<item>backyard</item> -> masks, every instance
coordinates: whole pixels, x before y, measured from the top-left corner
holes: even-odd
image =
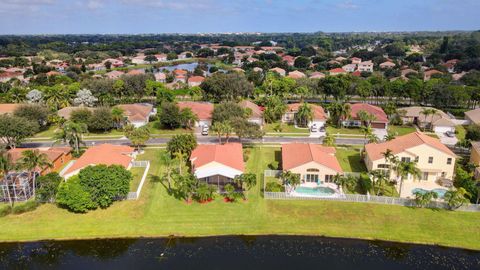
[[[117,202],[107,209],[93,211],[86,214],[75,214],[51,204],[42,205],[34,211],[18,215],[10,215],[0,218],[0,241],[23,241],[43,239],[72,239],[106,237],[149,237],[174,235],[181,236],[197,236],[241,234],[250,235],[266,234],[311,235],[388,240],[393,241],[436,244],[476,249],[480,249],[480,232],[479,213],[455,212],[439,210],[418,209],[398,206],[324,201],[281,201],[263,200],[261,193],[263,171],[275,158],[275,148],[267,147],[252,148],[246,167],[246,171],[256,173],[259,180],[257,184],[247,195],[247,200],[234,203],[226,203],[217,197],[215,201],[206,204],[194,203],[189,205],[168,195],[165,189],[155,176],[161,176],[162,168],[158,161],[161,149],[148,149],[138,159],[151,161],[150,175],[139,200]]]
[[[351,146],[343,145],[337,147],[335,156],[336,155],[338,161],[339,161],[340,165],[345,172],[366,172],[366,168],[360,154],[363,147],[361,146]]]

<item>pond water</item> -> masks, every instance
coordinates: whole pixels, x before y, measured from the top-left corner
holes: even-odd
[[[41,269],[49,268],[62,269],[226,269],[353,269],[359,270],[386,269],[480,269],[480,252],[438,247],[369,241],[338,239],[317,237],[277,236],[264,236],[260,237],[226,237],[151,239],[88,240],[80,241],[49,241],[26,243],[10,243],[0,244],[0,269],[24,269],[28,268]]]

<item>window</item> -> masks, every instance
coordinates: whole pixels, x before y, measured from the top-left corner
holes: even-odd
[[[423,178],[422,179],[424,180],[428,180],[429,173],[428,172],[424,172],[423,174]]]
[[[305,181],[308,182],[318,182],[319,177],[318,176],[317,174],[306,174],[305,177]]]
[[[428,159],[428,163],[431,164],[433,163],[433,157],[429,157]]]
[[[448,165],[452,164],[452,158],[447,158],[447,163]]]
[[[311,168],[307,169],[307,172],[319,172],[319,169],[314,168]]]
[[[415,158],[415,162],[418,163],[419,161],[419,156],[416,156]]]
[[[411,158],[409,157],[402,157],[401,160],[403,162],[410,162],[411,160]]]
[[[389,167],[389,165],[387,164],[378,164],[377,168],[382,169],[388,169]]]
[[[334,180],[334,175],[325,175],[325,182],[328,183],[332,183]]]

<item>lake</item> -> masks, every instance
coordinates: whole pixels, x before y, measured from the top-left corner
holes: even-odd
[[[347,269],[365,270],[380,269],[480,269],[480,252],[430,246],[403,244],[372,241],[339,239],[318,237],[278,236],[241,237],[229,236],[228,237],[135,239],[59,241],[47,241],[27,243],[8,243],[0,244],[0,268],[5,269],[43,269],[47,268],[64,269],[225,269],[231,270],[238,269]]]

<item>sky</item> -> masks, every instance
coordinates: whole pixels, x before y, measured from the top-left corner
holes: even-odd
[[[236,32],[309,32],[408,31],[453,30],[480,30],[480,21],[478,14],[480,7],[480,0],[0,0],[0,34],[129,34],[152,33],[213,33]]]

